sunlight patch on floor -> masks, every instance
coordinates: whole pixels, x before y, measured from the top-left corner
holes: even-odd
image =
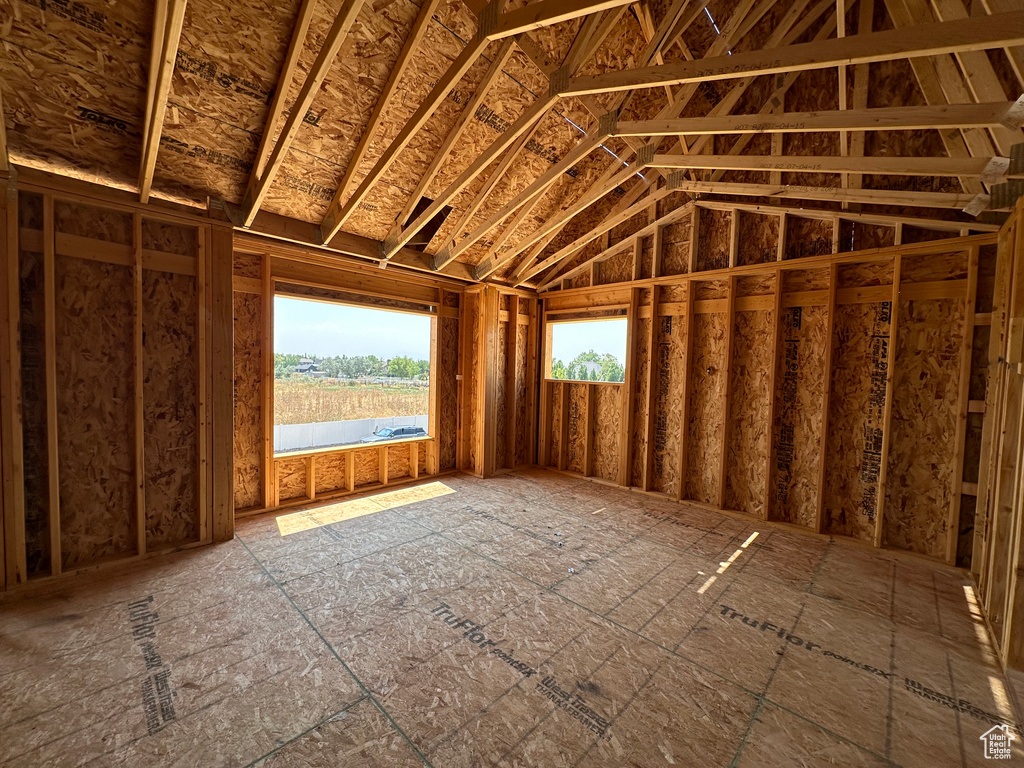
[[[453,489],[438,481],[418,486],[380,493],[362,498],[280,516],[276,520],[279,532],[282,537],[319,527],[330,525],[386,510],[455,493]]]

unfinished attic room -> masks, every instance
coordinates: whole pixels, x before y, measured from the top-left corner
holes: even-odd
[[[1024,0],[0,0],[0,590],[0,767],[509,768],[975,767],[1024,761]]]

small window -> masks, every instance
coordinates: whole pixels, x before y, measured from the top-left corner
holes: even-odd
[[[548,378],[562,380],[604,382],[623,382],[625,378],[625,363],[627,320],[618,318],[587,321],[557,322],[549,324],[550,355],[547,374]]]

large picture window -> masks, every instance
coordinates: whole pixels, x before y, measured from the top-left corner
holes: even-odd
[[[625,362],[627,323],[625,318],[555,322],[549,324],[550,355],[547,376],[552,379],[580,381],[621,382],[625,381]]]
[[[274,302],[274,450],[278,453],[427,436],[430,395],[431,316],[277,295]]]

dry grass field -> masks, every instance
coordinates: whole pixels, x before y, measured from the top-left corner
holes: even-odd
[[[429,407],[429,391],[427,387],[405,387],[363,384],[353,385],[331,380],[292,377],[274,380],[274,400],[275,424],[281,425],[426,414]]]

